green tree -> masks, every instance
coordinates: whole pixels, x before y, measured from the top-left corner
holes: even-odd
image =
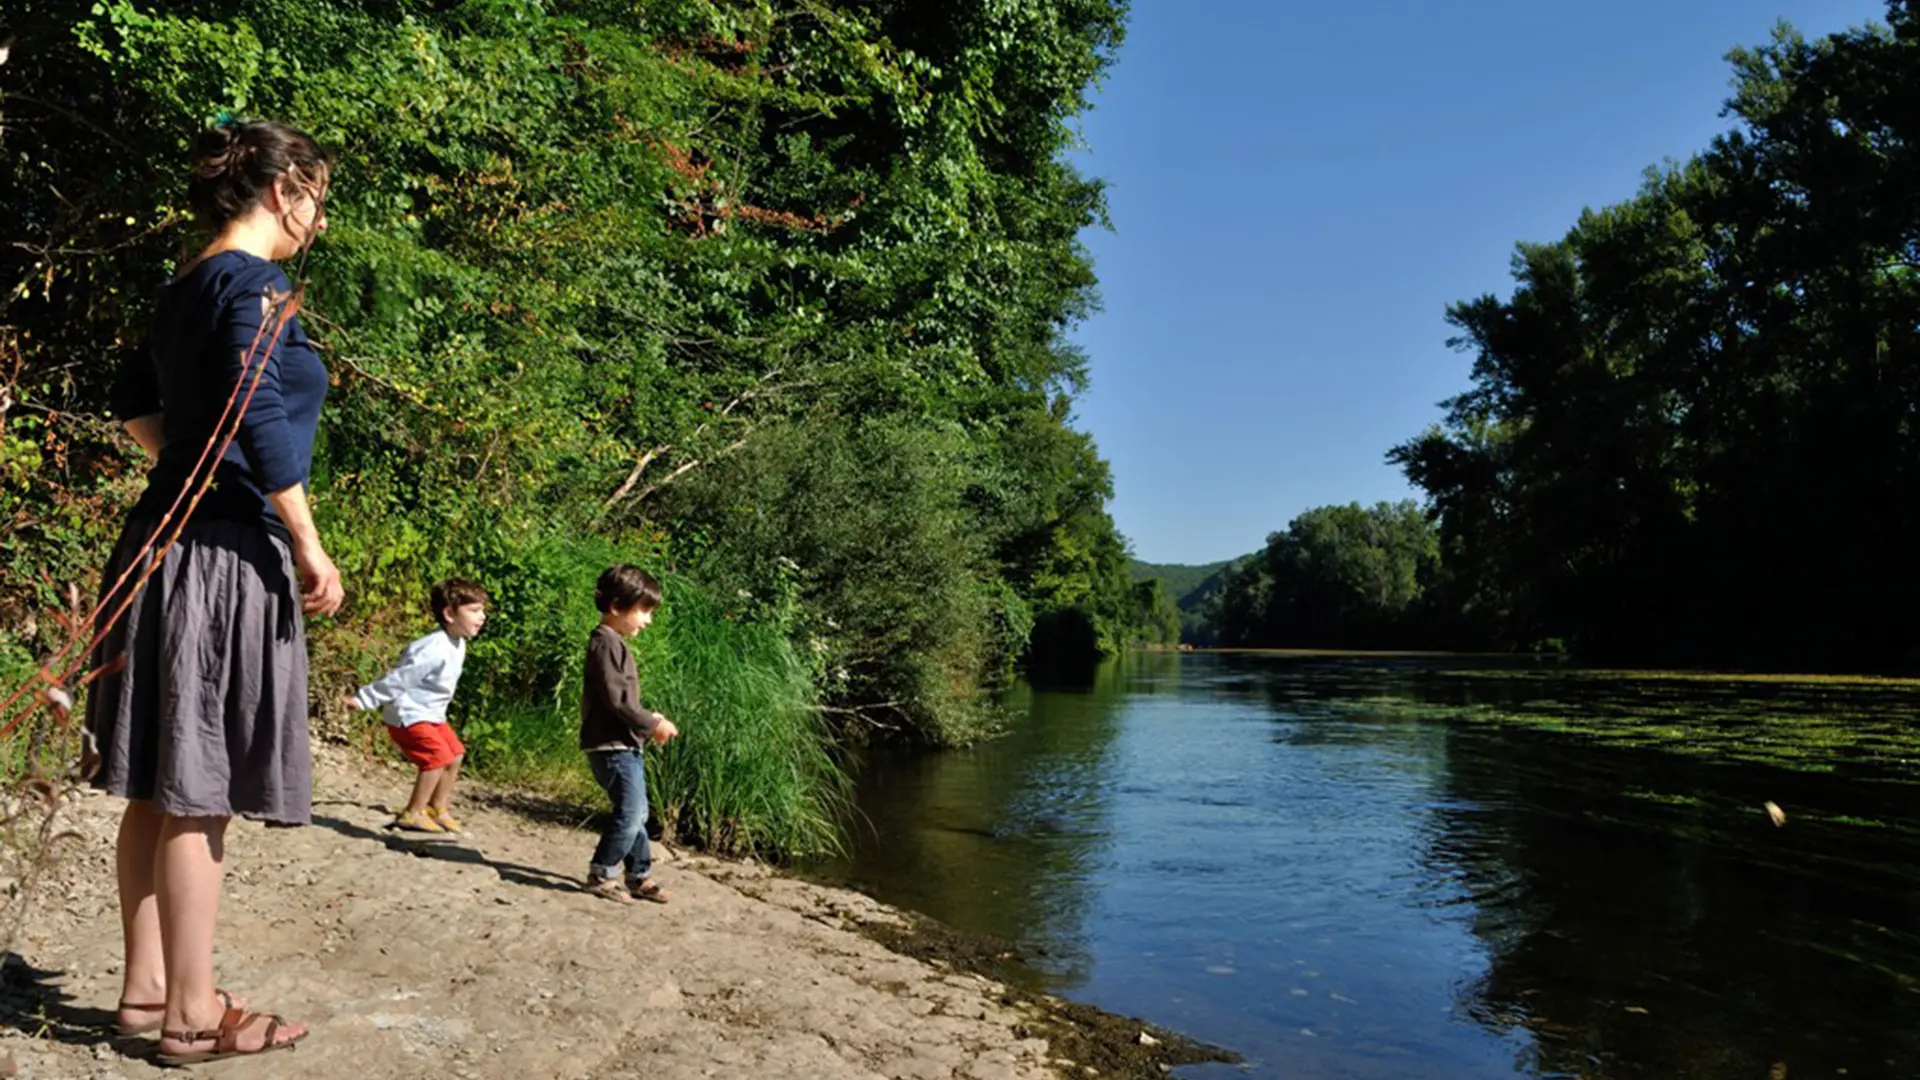
[[[1422,642],[1426,629],[1420,624],[1423,595],[1438,571],[1438,532],[1419,505],[1409,500],[1363,508],[1356,504],[1315,508],[1297,517],[1285,531],[1271,535],[1265,549],[1227,573],[1213,617],[1224,645],[1270,647],[1404,647]]]
[[[536,610],[587,569],[553,553],[611,548],[688,571],[702,610],[771,621],[770,598],[797,588],[820,618],[779,621],[816,678],[818,706],[917,738],[950,742],[981,730],[980,696],[1029,653],[1037,622],[1085,619],[1097,652],[1133,641],[1143,616],[1125,576],[1126,548],[1106,511],[1112,481],[1091,440],[1068,422],[1086,367],[1066,332],[1098,304],[1093,269],[1078,234],[1106,222],[1103,190],[1066,161],[1074,119],[1120,44],[1127,8],[1121,0],[791,3],[786,0],[491,0],[481,3],[217,0],[20,0],[4,16],[15,43],[0,73],[0,211],[20,234],[0,258],[0,626],[0,671],[52,643],[54,630],[23,618],[96,568],[140,476],[136,456],[103,414],[113,367],[142,341],[154,285],[196,242],[180,200],[187,140],[223,109],[304,126],[341,155],[329,197],[333,227],[305,270],[312,280],[303,313],[338,382],[321,431],[313,484],[316,516],[352,591],[346,618],[315,633],[322,687],[408,632],[423,583],[451,571],[482,578],[503,598],[494,645],[530,709],[568,686],[569,635]]]
[[[1734,50],[1735,91],[1727,107],[1739,124],[1693,160],[1653,172],[1634,199],[1583,215],[1562,241],[1518,248],[1513,295],[1457,303],[1448,315],[1475,360],[1472,389],[1449,402],[1446,424],[1392,452],[1441,517],[1448,568],[1464,606],[1518,645],[1556,637],[1591,655],[1648,661],[1870,667],[1904,664],[1920,638],[1913,559],[1920,458],[1910,407],[1920,386],[1920,263],[1914,245],[1920,211],[1908,193],[1917,120],[1902,94],[1920,70],[1920,25],[1909,5],[1891,4],[1888,27],[1863,27],[1811,41],[1783,27],[1765,47]]]

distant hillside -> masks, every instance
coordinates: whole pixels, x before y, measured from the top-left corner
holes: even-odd
[[[1157,578],[1176,599],[1183,599],[1208,579],[1230,565],[1232,561],[1224,561],[1203,565],[1153,564],[1132,560],[1130,567],[1131,576],[1137,581]]]
[[[1219,589],[1228,570],[1251,556],[1202,565],[1152,564],[1134,560],[1129,568],[1134,580],[1158,579],[1176,599],[1182,615],[1181,641],[1202,646],[1213,644],[1215,632],[1207,615],[1207,603]]]

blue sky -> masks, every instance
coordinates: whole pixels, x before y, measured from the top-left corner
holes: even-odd
[[[1445,348],[1447,303],[1506,287],[1514,242],[1559,238],[1583,209],[1629,198],[1647,166],[1692,155],[1730,125],[1720,114],[1731,76],[1723,55],[1735,44],[1761,44],[1782,17],[1810,36],[1884,18],[1882,0],[1411,0],[1355,5],[1334,0],[1135,0],[1127,42],[1085,122],[1081,168],[1108,181],[1115,232],[1089,231],[1106,309],[1075,332],[1090,357],[1093,387],[1078,403],[1079,425],[1093,433],[1115,472],[1114,516],[1141,559],[1199,563],[1252,551],[1301,511],[1321,504],[1401,498],[1413,494],[1383,452],[1441,418],[1437,402],[1465,388],[1471,358]]]

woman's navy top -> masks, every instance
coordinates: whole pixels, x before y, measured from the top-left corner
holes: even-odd
[[[290,282],[276,264],[243,251],[226,251],[210,256],[164,288],[157,304],[148,346],[125,365],[114,394],[114,413],[123,421],[162,412],[166,445],[148,476],[148,487],[133,510],[135,517],[158,518],[187,484],[237,385],[261,372],[235,438],[215,468],[215,482],[195,512],[196,517],[259,522],[285,537],[285,527],[265,496],[308,481],[319,414],[328,388],[328,371],[297,318],[287,319],[274,340],[260,334],[272,298],[291,293]],[[243,383],[233,404],[236,410],[249,391]],[[254,352],[252,364],[242,369],[250,351]]]

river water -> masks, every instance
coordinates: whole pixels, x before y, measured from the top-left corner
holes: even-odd
[[[1630,678],[1461,660],[1141,653],[1077,680],[1015,690],[1009,734],[961,753],[873,758],[861,775],[853,853],[818,873],[965,930],[1014,940],[1037,985],[1238,1051],[1246,1066],[1192,1066],[1177,1075],[1318,1078],[1625,1078],[1910,1077],[1920,1075],[1919,773],[1907,729],[1920,692],[1901,684],[1803,685]],[[1776,827],[1762,806],[1783,806],[1787,823]]]

